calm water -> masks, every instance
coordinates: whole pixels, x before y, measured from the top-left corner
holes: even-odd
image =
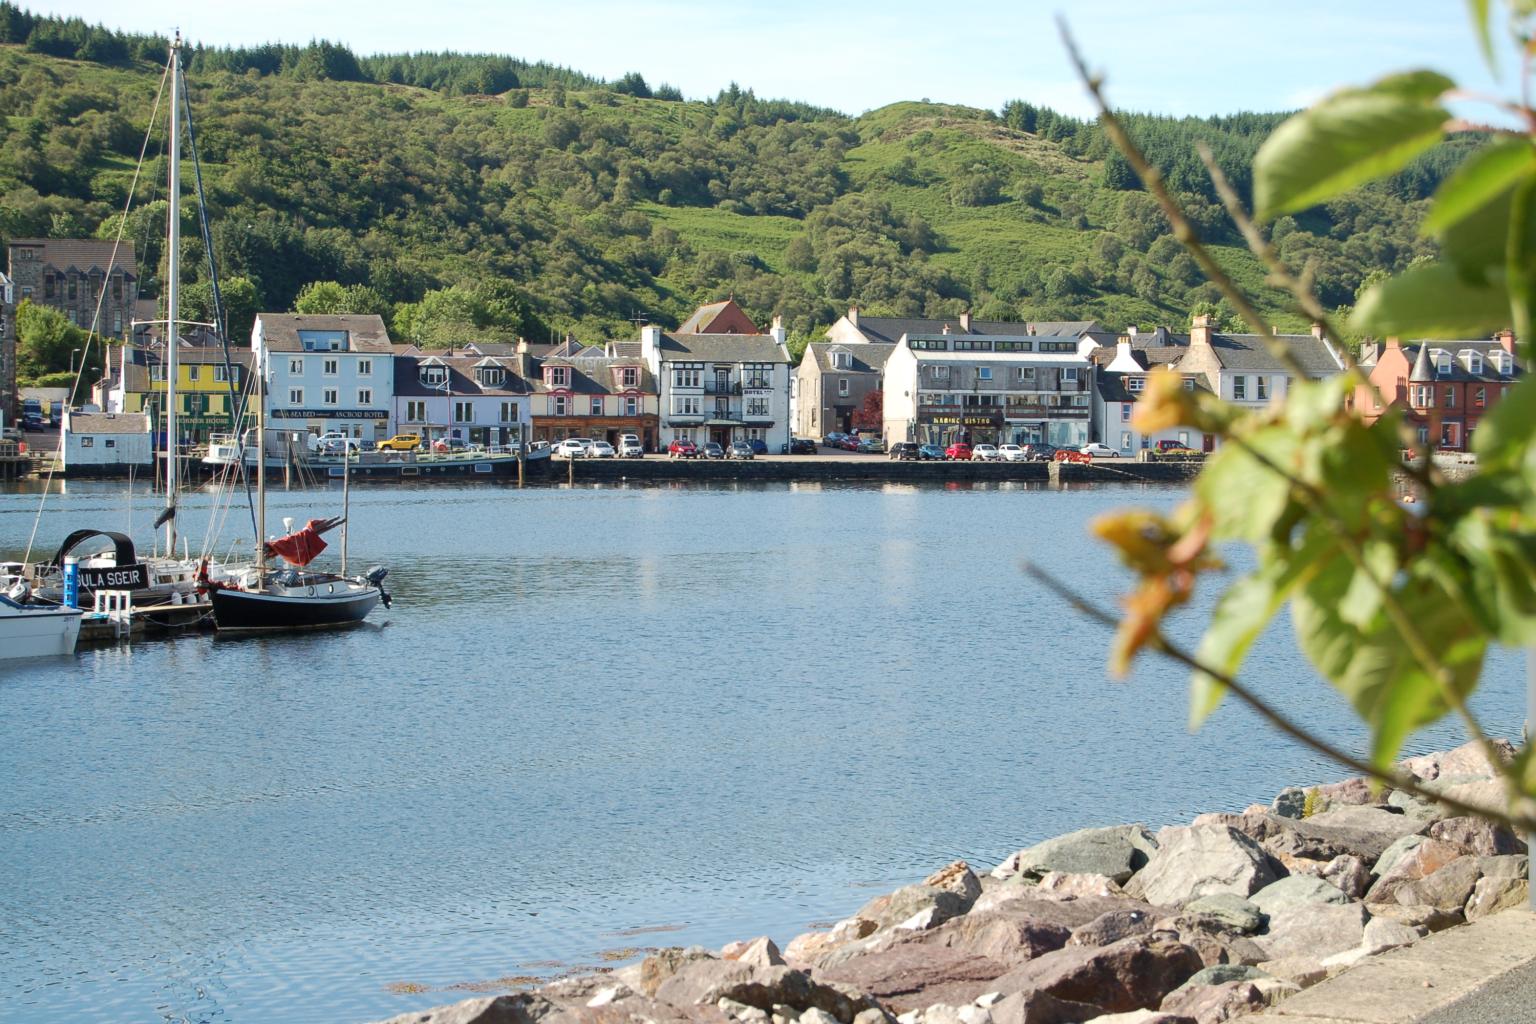
[[[1038,559],[1095,597],[1109,601],[1123,577],[1083,527],[1097,512],[1128,503],[1171,506],[1178,491],[767,487],[556,490],[431,486],[412,490],[359,488],[353,502],[355,562],[389,564],[396,606],[352,633],[233,641],[206,635],[92,651],[0,673],[0,1016],[17,1021],[361,1021],[461,998],[497,979],[623,962],[641,947],[793,935],[960,856],[987,868],[1026,843],[1082,826],[1139,820],[1155,825],[1270,798],[1280,786],[1337,775],[1229,706],[1195,737],[1184,733],[1184,674],[1149,661],[1125,684],[1105,680],[1105,639],[1019,574],[1021,558]],[[1340,740],[1359,736],[1279,634],[1263,640],[1249,672],[1277,704]],[[130,519],[122,486],[73,484],[50,504],[40,546],[81,525],[121,527]],[[1521,664],[1508,657],[1491,666],[1480,703],[1492,729],[1510,735],[1525,714]],[[24,547],[37,497],[0,493],[0,556]],[[273,518],[334,511],[335,491],[277,495]],[[211,499],[193,496],[184,515],[197,544]],[[1457,742],[1450,729],[1417,737],[1416,750]]]

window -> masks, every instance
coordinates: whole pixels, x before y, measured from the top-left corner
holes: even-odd
[[[1475,375],[1481,374],[1483,369],[1483,362],[1481,354],[1472,350],[1467,350],[1464,354],[1466,361],[1468,372]]]
[[[187,368],[187,375],[189,382],[195,383],[200,380],[200,373],[201,367],[194,365],[189,365]]]
[[[1195,380],[1191,377],[1183,378],[1182,383],[1184,390],[1192,392],[1195,390]]]
[[[78,293],[78,283],[77,278],[72,275],[68,278],[67,291],[67,298],[72,301],[77,299]]]
[[[104,447],[109,448],[115,448],[115,439],[105,439],[104,443]]]
[[[590,414],[594,416],[599,416],[603,415],[603,400],[601,396],[592,396],[590,404]]]
[[[1447,386],[1444,391],[1444,408],[1456,408],[1456,390],[1454,386]]]
[[[623,367],[620,372],[621,386],[625,388],[635,388],[639,386],[640,372],[638,367]]]
[[[1416,407],[1425,408],[1432,406],[1433,402],[1433,385],[1421,384],[1411,386],[1411,404]]]
[[[44,278],[44,297],[50,299],[55,297],[56,288],[54,275],[50,274],[46,274]]]
[[[673,402],[673,415],[692,416],[702,415],[702,399],[698,396],[675,396]]]
[[[623,403],[623,416],[632,417],[639,415],[639,400],[634,397],[626,397]]]
[[[1079,373],[1078,368],[1072,367],[1062,369],[1061,374],[1061,380],[1063,384],[1071,383],[1076,384],[1079,380]]]
[[[358,405],[364,407],[371,406],[373,399],[373,393],[371,388],[359,388],[357,394]]]
[[[302,375],[304,371],[304,360],[300,357],[295,357],[289,359],[289,375]]]
[[[946,365],[942,366],[935,365],[929,368],[932,379],[936,381],[948,381],[950,377],[950,367]]]
[[[419,379],[424,386],[441,387],[447,383],[448,377],[448,368],[440,365],[429,365],[420,367]]]
[[[1026,341],[1007,341],[999,340],[994,343],[994,350],[1000,352],[1028,352],[1033,351],[1033,343]]]
[[[453,417],[455,423],[465,423],[472,422],[474,418],[473,413],[473,403],[469,401],[454,401]]]
[[[215,382],[222,383],[227,383],[229,379],[228,371],[223,364],[215,364],[213,368],[213,378]]]
[[[1121,422],[1127,422],[1131,419],[1133,403],[1120,403],[1121,409]]]
[[[426,419],[426,402],[421,400],[408,400],[406,404],[406,421],[413,423],[424,423]]]
[[[113,314],[113,335],[122,335],[123,325],[122,313],[116,310]]]
[[[747,388],[767,388],[771,386],[773,371],[773,364],[761,363],[747,363],[742,366],[743,386]]]
[[[339,389],[335,388],[325,388],[323,391],[323,404],[330,406],[334,406],[339,404]]]
[[[564,416],[568,415],[568,398],[564,395],[553,396],[553,405],[552,414],[556,416]]]
[[[838,393],[840,397],[848,397],[850,393],[850,384],[848,378],[839,378],[838,385]]]
[[[1457,422],[1449,422],[1442,425],[1441,447],[1459,449],[1461,445],[1461,424]]]
[[[500,402],[499,417],[501,423],[509,423],[516,422],[518,419],[516,403],[509,401]]]
[[[477,382],[483,387],[498,387],[504,382],[504,370],[498,366],[482,366],[477,369]]]
[[[564,366],[547,366],[545,370],[545,383],[547,387],[556,388],[565,388],[570,386],[570,367]]]
[[[1427,425],[1420,425],[1417,429],[1417,439],[1420,444],[1424,445],[1428,443],[1429,432]]]
[[[1142,392],[1145,387],[1145,378],[1140,376],[1126,377],[1126,391],[1134,393]]]
[[[1233,376],[1232,385],[1232,396],[1234,400],[1247,400],[1247,378],[1241,375]]]
[[[1486,405],[1486,386],[1479,386],[1474,390],[1472,403],[1474,408],[1484,408]]]
[[[908,348],[912,350],[943,351],[948,351],[948,344],[947,340],[941,339],[908,339]]]
[[[851,354],[845,351],[840,350],[833,352],[833,367],[836,369],[850,369],[852,364],[852,359]]]
[[[1269,396],[1268,378],[1262,375],[1255,378],[1255,398],[1258,400],[1268,400]]]
[[[977,379],[980,381],[988,381],[992,380],[992,367],[977,367]]]
[[[295,406],[302,406],[304,402],[304,388],[289,388],[288,400],[289,404]]]
[[[114,276],[112,280],[111,291],[112,299],[120,302],[123,296],[122,281],[121,276]]]
[[[1132,446],[1132,434],[1128,431],[1122,431],[1120,447],[1122,451],[1128,451]]]
[[[165,381],[166,369],[164,365],[156,362],[149,367],[151,381]]]
[[[1016,381],[1021,383],[1035,380],[1035,368],[1031,367],[1016,367],[1015,376]]]
[[[1448,351],[1435,349],[1431,353],[1435,363],[1435,371],[1437,375],[1441,375],[1448,374],[1451,369],[1451,355]]]
[[[761,417],[765,417],[769,415],[769,402],[767,398],[763,397],[753,397],[746,399],[745,412],[746,416]]]
[[[992,351],[992,344],[990,340],[957,340],[954,342],[953,349],[956,351]]]
[[[86,436],[80,439],[80,447],[94,447],[94,437]]]
[[[675,388],[701,388],[702,364],[680,364],[674,368],[674,377],[673,382]]]

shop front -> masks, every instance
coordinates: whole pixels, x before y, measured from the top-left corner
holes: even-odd
[[[954,406],[921,406],[914,439],[919,443],[935,444],[946,447],[957,442],[976,444],[986,443],[997,444],[1002,434],[1004,422],[1001,410],[960,409]]]

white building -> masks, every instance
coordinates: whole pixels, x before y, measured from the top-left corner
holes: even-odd
[[[777,318],[769,333],[668,333],[656,326],[642,327],[641,354],[659,387],[660,448],[677,439],[728,444],[737,440],[762,440],[775,455],[789,444],[791,429],[789,406],[791,366],[784,329]]]
[[[445,437],[492,446],[503,445],[530,435],[530,387],[519,372],[520,358],[471,355],[424,354],[395,356],[392,433],[415,432],[434,440]]]
[[[82,413],[65,410],[60,436],[61,468],[65,476],[118,475],[133,472],[153,472],[154,460],[149,417],[141,413]]]
[[[1047,443],[1061,447],[1077,447],[1088,442],[1093,370],[1085,352],[1093,343],[1073,336],[1050,335],[992,336],[940,333],[903,335],[885,362],[884,429],[887,442],[908,441],[946,445],[959,441],[974,443]]]
[[[252,330],[252,348],[258,366],[265,367],[268,417],[273,428],[304,429],[315,435],[336,431],[364,440],[380,440],[388,428],[394,388],[393,349],[381,318],[376,315],[317,315],[259,313]]]

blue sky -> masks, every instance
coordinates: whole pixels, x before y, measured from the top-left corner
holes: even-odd
[[[636,69],[651,83],[671,82],[693,98],[712,95],[733,80],[763,96],[797,99],[856,113],[898,100],[925,98],[995,109],[1015,97],[1079,114],[1090,110],[1057,37],[1053,16],[1062,10],[1094,67],[1105,72],[1111,99],[1120,107],[1177,115],[1284,109],[1304,105],[1333,87],[1412,67],[1435,67],[1469,87],[1511,95],[1513,58],[1503,57],[1504,83],[1497,86],[1484,67],[1461,0],[1295,0],[1289,4],[1262,0],[1085,0],[1047,5],[1033,0],[935,3],[898,0],[735,2],[728,0],[502,0],[437,0],[427,5],[357,0],[265,0],[261,3],[188,5],[184,0],[72,0],[20,3],[24,7],[133,31],[181,31],[202,43],[239,45],[329,38],[362,53],[440,50],[495,52],[561,64],[609,79]]]

